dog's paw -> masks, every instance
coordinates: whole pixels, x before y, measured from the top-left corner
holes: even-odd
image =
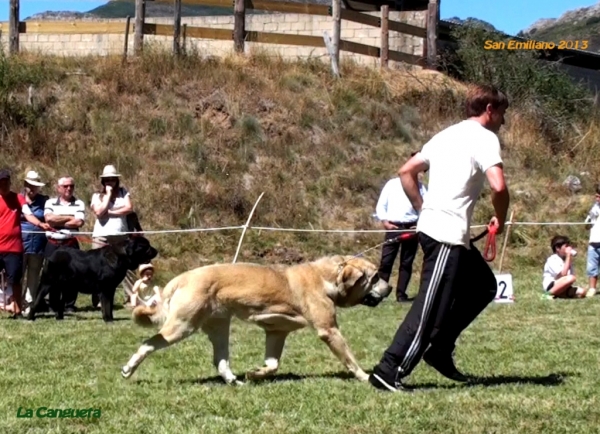
[[[121,373],[122,377],[126,379],[130,378],[133,373],[135,370],[130,368],[128,365],[126,365],[121,368]]]
[[[361,371],[356,374],[357,379],[362,382],[368,382],[369,378],[369,375],[364,372]]]

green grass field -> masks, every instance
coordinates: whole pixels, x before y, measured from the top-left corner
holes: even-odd
[[[104,325],[98,312],[80,312],[60,323],[48,316],[32,322],[0,318],[4,332],[0,345],[2,394],[0,424],[1,433],[234,433],[269,432],[317,433],[436,432],[453,433],[596,432],[600,418],[596,395],[600,387],[598,363],[600,299],[541,301],[539,272],[514,271],[516,302],[512,304],[492,304],[462,336],[455,357],[458,368],[484,378],[477,384],[467,386],[449,381],[423,363],[416,368],[408,383],[419,388],[412,393],[383,393],[352,378],[311,329],[290,335],[276,379],[232,388],[223,384],[211,364],[212,353],[207,338],[199,334],[168,349],[151,355],[129,381],[121,378],[119,369],[153,331],[136,327],[129,319],[129,310],[119,308],[114,325]],[[392,297],[376,308],[359,307],[339,312],[340,327],[363,368],[370,372],[410,306],[393,303]],[[259,328],[236,321],[232,325],[231,362],[236,375],[262,364],[264,335]],[[92,408],[102,410],[100,419],[17,418],[18,408]],[[89,296],[80,296],[79,306],[89,305]],[[415,294],[417,282],[413,279],[409,293]]]

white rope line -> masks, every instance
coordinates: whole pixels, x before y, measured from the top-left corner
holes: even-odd
[[[385,229],[376,229],[372,230],[366,229],[328,229],[296,228],[265,227],[261,226],[255,226],[240,225],[236,226],[215,227],[205,228],[178,229],[164,230],[146,230],[139,232],[123,232],[118,235],[142,234],[147,235],[162,234],[185,233],[207,232],[242,229],[250,229],[262,231],[313,233],[385,233],[390,231]],[[588,225],[593,224],[588,222],[517,222],[506,222],[504,226],[539,226],[562,225],[572,226],[579,225]],[[392,232],[402,233],[415,232],[415,229],[396,229]],[[44,231],[22,231],[23,234],[48,234]],[[93,235],[93,232],[72,232],[72,235]],[[471,226],[471,229],[485,228],[487,225],[482,224]]]

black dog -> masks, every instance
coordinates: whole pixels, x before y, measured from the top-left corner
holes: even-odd
[[[38,294],[28,316],[28,320],[34,320],[36,312],[44,297],[49,293],[50,305],[54,311],[57,320],[63,319],[65,294],[75,295],[75,292],[86,294],[99,294],[101,303],[103,320],[110,323],[113,319],[114,296],[118,286],[124,279],[128,270],[136,270],[141,264],[148,263],[158,255],[157,250],[151,246],[148,240],[141,236],[131,236],[128,240],[116,245],[108,245],[101,248],[85,251],[62,246],[55,251],[46,259],[42,272]]]

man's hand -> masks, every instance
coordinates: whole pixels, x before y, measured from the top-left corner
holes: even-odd
[[[489,226],[496,227],[496,234],[500,234],[503,232],[505,224],[504,221],[500,222],[500,221],[497,217],[493,216],[489,223]]]
[[[109,197],[111,194],[113,189],[112,186],[108,185],[106,185],[105,188],[106,193]]]
[[[42,222],[39,224],[39,228],[40,228],[45,231],[47,231],[51,230],[51,226],[48,223]]]
[[[393,230],[398,229],[398,226],[395,225],[386,220],[384,220],[383,223],[384,228],[387,230]]]

